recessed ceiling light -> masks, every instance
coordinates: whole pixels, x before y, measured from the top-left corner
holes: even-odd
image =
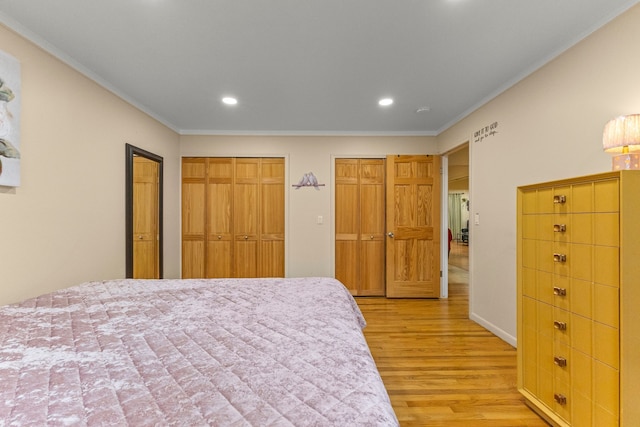
[[[380,99],[378,103],[381,106],[389,106],[393,104],[393,99],[389,98],[382,98],[384,99]]]
[[[222,97],[222,102],[227,105],[235,105],[239,102],[238,101],[236,98],[232,97],[224,97],[223,99]]]
[[[416,113],[429,112],[431,108],[426,106],[425,107],[421,107],[416,110]]]

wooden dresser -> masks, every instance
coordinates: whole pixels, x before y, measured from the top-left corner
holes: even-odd
[[[553,425],[601,427],[614,426],[640,426],[640,171],[614,172],[518,187],[517,257],[518,359],[518,388],[532,408]]]

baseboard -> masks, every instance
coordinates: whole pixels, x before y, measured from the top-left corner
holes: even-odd
[[[479,316],[472,312],[469,317],[474,321],[500,338],[515,348],[517,345],[517,338],[511,335],[504,331],[485,319]]]

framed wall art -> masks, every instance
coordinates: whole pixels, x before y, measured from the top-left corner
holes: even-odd
[[[21,92],[20,64],[17,59],[5,53],[0,50],[0,186],[8,186],[15,187],[20,185],[20,128]]]

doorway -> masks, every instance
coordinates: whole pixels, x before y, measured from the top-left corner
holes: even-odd
[[[448,281],[450,285],[463,286],[469,287],[469,245],[472,238],[470,234],[470,197],[469,174],[469,144],[465,143],[454,151],[448,154],[448,216],[447,220],[449,229],[451,233],[450,249],[448,259]]]
[[[125,194],[125,243],[126,265],[125,278],[154,278],[158,279],[163,277],[163,158],[155,154],[129,144],[125,144],[126,155],[125,174],[126,185]]]

